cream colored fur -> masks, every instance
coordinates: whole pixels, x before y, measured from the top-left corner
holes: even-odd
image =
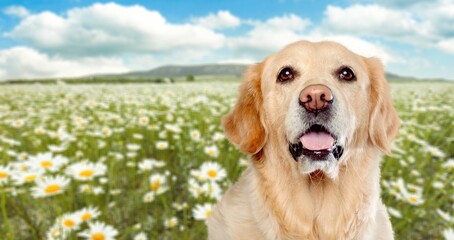
[[[232,143],[251,156],[249,165],[239,180],[225,193],[208,222],[209,240],[271,239],[275,240],[292,239],[324,240],[361,239],[393,239],[392,227],[385,207],[380,198],[380,174],[379,163],[382,152],[387,153],[390,149],[389,144],[396,134],[399,124],[397,115],[392,105],[389,88],[386,82],[382,65],[375,58],[365,58],[355,54],[338,44],[330,42],[314,43],[302,41],[288,46],[281,51],[269,57],[259,64],[250,67],[246,73],[240,91],[239,99],[232,112],[223,119],[223,125],[227,136]],[[312,179],[310,174],[304,174],[305,166],[293,159],[288,150],[288,142],[293,128],[298,128],[302,123],[292,117],[298,106],[292,103],[302,89],[310,84],[324,84],[332,90],[338,105],[336,120],[339,126],[337,130],[345,145],[345,152],[338,162],[331,163],[336,173]],[[292,83],[281,84],[276,83],[276,75],[280,68],[288,65],[295,66],[301,73]],[[333,71],[343,65],[352,67],[358,79],[354,82],[348,83],[339,81]]]

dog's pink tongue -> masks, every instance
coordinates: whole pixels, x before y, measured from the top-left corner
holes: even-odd
[[[333,145],[335,140],[334,139],[330,134],[323,132],[310,132],[305,134],[300,138],[300,140],[304,148],[315,151],[316,150],[323,150],[331,148]]]

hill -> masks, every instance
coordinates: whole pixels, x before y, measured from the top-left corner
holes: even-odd
[[[118,77],[133,77],[137,78],[142,77],[180,77],[189,75],[200,76],[221,76],[219,75],[228,76],[241,76],[244,71],[248,65],[244,64],[208,64],[204,65],[188,65],[190,66],[172,65],[163,66],[147,71],[139,71],[131,72],[123,74],[112,75]],[[111,74],[106,76],[112,76]]]

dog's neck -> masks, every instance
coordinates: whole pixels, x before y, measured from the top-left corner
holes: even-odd
[[[321,171],[303,175],[298,168],[299,163],[294,161],[289,154],[285,153],[283,149],[276,149],[277,144],[265,146],[259,160],[254,161],[255,166],[254,170],[258,185],[252,187],[257,187],[264,200],[263,204],[271,211],[267,214],[279,225],[280,232],[289,238],[310,239],[335,239],[335,236],[345,236],[345,239],[352,239],[357,233],[358,225],[365,224],[373,217],[366,214],[375,214],[375,209],[379,201],[379,165],[376,159],[378,152],[364,152],[348,153],[343,157],[347,158],[354,156],[350,159],[344,159],[348,164],[340,165],[338,177],[334,179],[330,179]],[[273,158],[279,161],[268,161]],[[373,158],[373,160],[364,161],[368,158]],[[330,204],[335,204],[335,206],[326,206]],[[278,176],[277,173],[286,173]]]

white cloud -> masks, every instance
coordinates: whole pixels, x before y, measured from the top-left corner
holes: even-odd
[[[11,7],[7,7],[4,11],[4,13],[8,15],[15,16],[22,18],[28,17],[30,13],[29,12],[25,7],[21,6],[9,6]]]
[[[404,9],[390,8],[375,4],[371,5],[355,5],[344,8],[329,5],[325,11],[325,16],[320,27],[321,30],[327,33],[337,33],[378,38],[425,48],[439,48],[447,53],[446,48],[440,48],[440,46],[444,46],[443,42],[448,37],[454,36],[454,4],[452,0],[440,0],[436,1],[420,1]],[[400,4],[405,4],[409,1],[403,0]]]
[[[228,48],[233,50],[236,53],[240,55],[259,55],[257,56],[268,54],[273,51],[279,50],[281,48],[285,45],[301,39],[300,35],[311,23],[308,19],[304,19],[292,14],[287,16],[270,18],[264,22],[253,22],[253,29],[244,36],[240,37],[232,37],[227,40],[227,44]]]
[[[118,73],[128,71],[129,69],[125,67],[121,59],[101,57],[95,58],[82,58],[75,60],[69,60],[58,57],[52,57],[27,47],[16,47],[0,51],[0,79],[13,79],[36,78],[59,77],[68,77],[79,76],[102,73]]]
[[[397,63],[401,63],[405,61],[399,57],[395,54],[389,49],[379,43],[375,43],[350,35],[340,35],[315,33],[311,33],[311,34],[304,37],[307,39],[313,41],[333,41],[338,42],[357,54],[361,55],[365,57],[376,57],[380,59],[384,64]]]
[[[320,41],[329,40],[339,42],[356,53],[368,57],[380,57],[384,63],[398,62],[402,61],[397,57],[388,49],[378,43],[373,43],[352,35],[342,34],[332,34],[320,32],[317,27],[310,32],[306,30],[311,23],[309,20],[301,18],[295,15],[288,15],[290,16],[276,17],[269,19],[264,22],[255,22],[252,30],[243,37],[227,38],[227,46],[234,51],[236,58],[261,60],[265,56],[282,48],[288,44],[300,40]]]
[[[322,29],[329,32],[367,36],[372,36],[411,42],[427,42],[430,38],[430,25],[426,22],[416,20],[410,12],[390,9],[377,5],[355,5],[345,8],[333,6],[328,6],[325,12],[325,18],[322,24]]]
[[[231,28],[239,26],[241,23],[241,19],[233,15],[228,11],[221,11],[223,10],[219,11],[215,14],[212,13],[205,17],[196,18],[192,18],[191,21],[192,23],[211,29],[218,29]]]
[[[450,53],[454,54],[454,38],[450,38],[450,39],[443,40],[438,43],[438,47],[444,51]]]
[[[435,3],[430,1],[424,5],[419,5],[414,7],[413,11],[417,16],[419,15],[429,20],[433,29],[433,33],[443,38],[446,37],[450,37],[454,36],[454,1],[450,0],[441,0]],[[427,4],[431,3],[431,5]]]
[[[224,43],[224,36],[204,27],[191,24],[171,24],[159,12],[149,10],[137,5],[131,6],[123,6],[113,3],[102,4],[98,3],[88,7],[71,9],[65,15],[61,16],[51,12],[43,12],[24,18],[7,36],[20,40],[39,50],[64,56],[89,56],[112,55],[124,53],[159,53],[173,51],[180,51],[184,49],[216,49],[222,47]]]

